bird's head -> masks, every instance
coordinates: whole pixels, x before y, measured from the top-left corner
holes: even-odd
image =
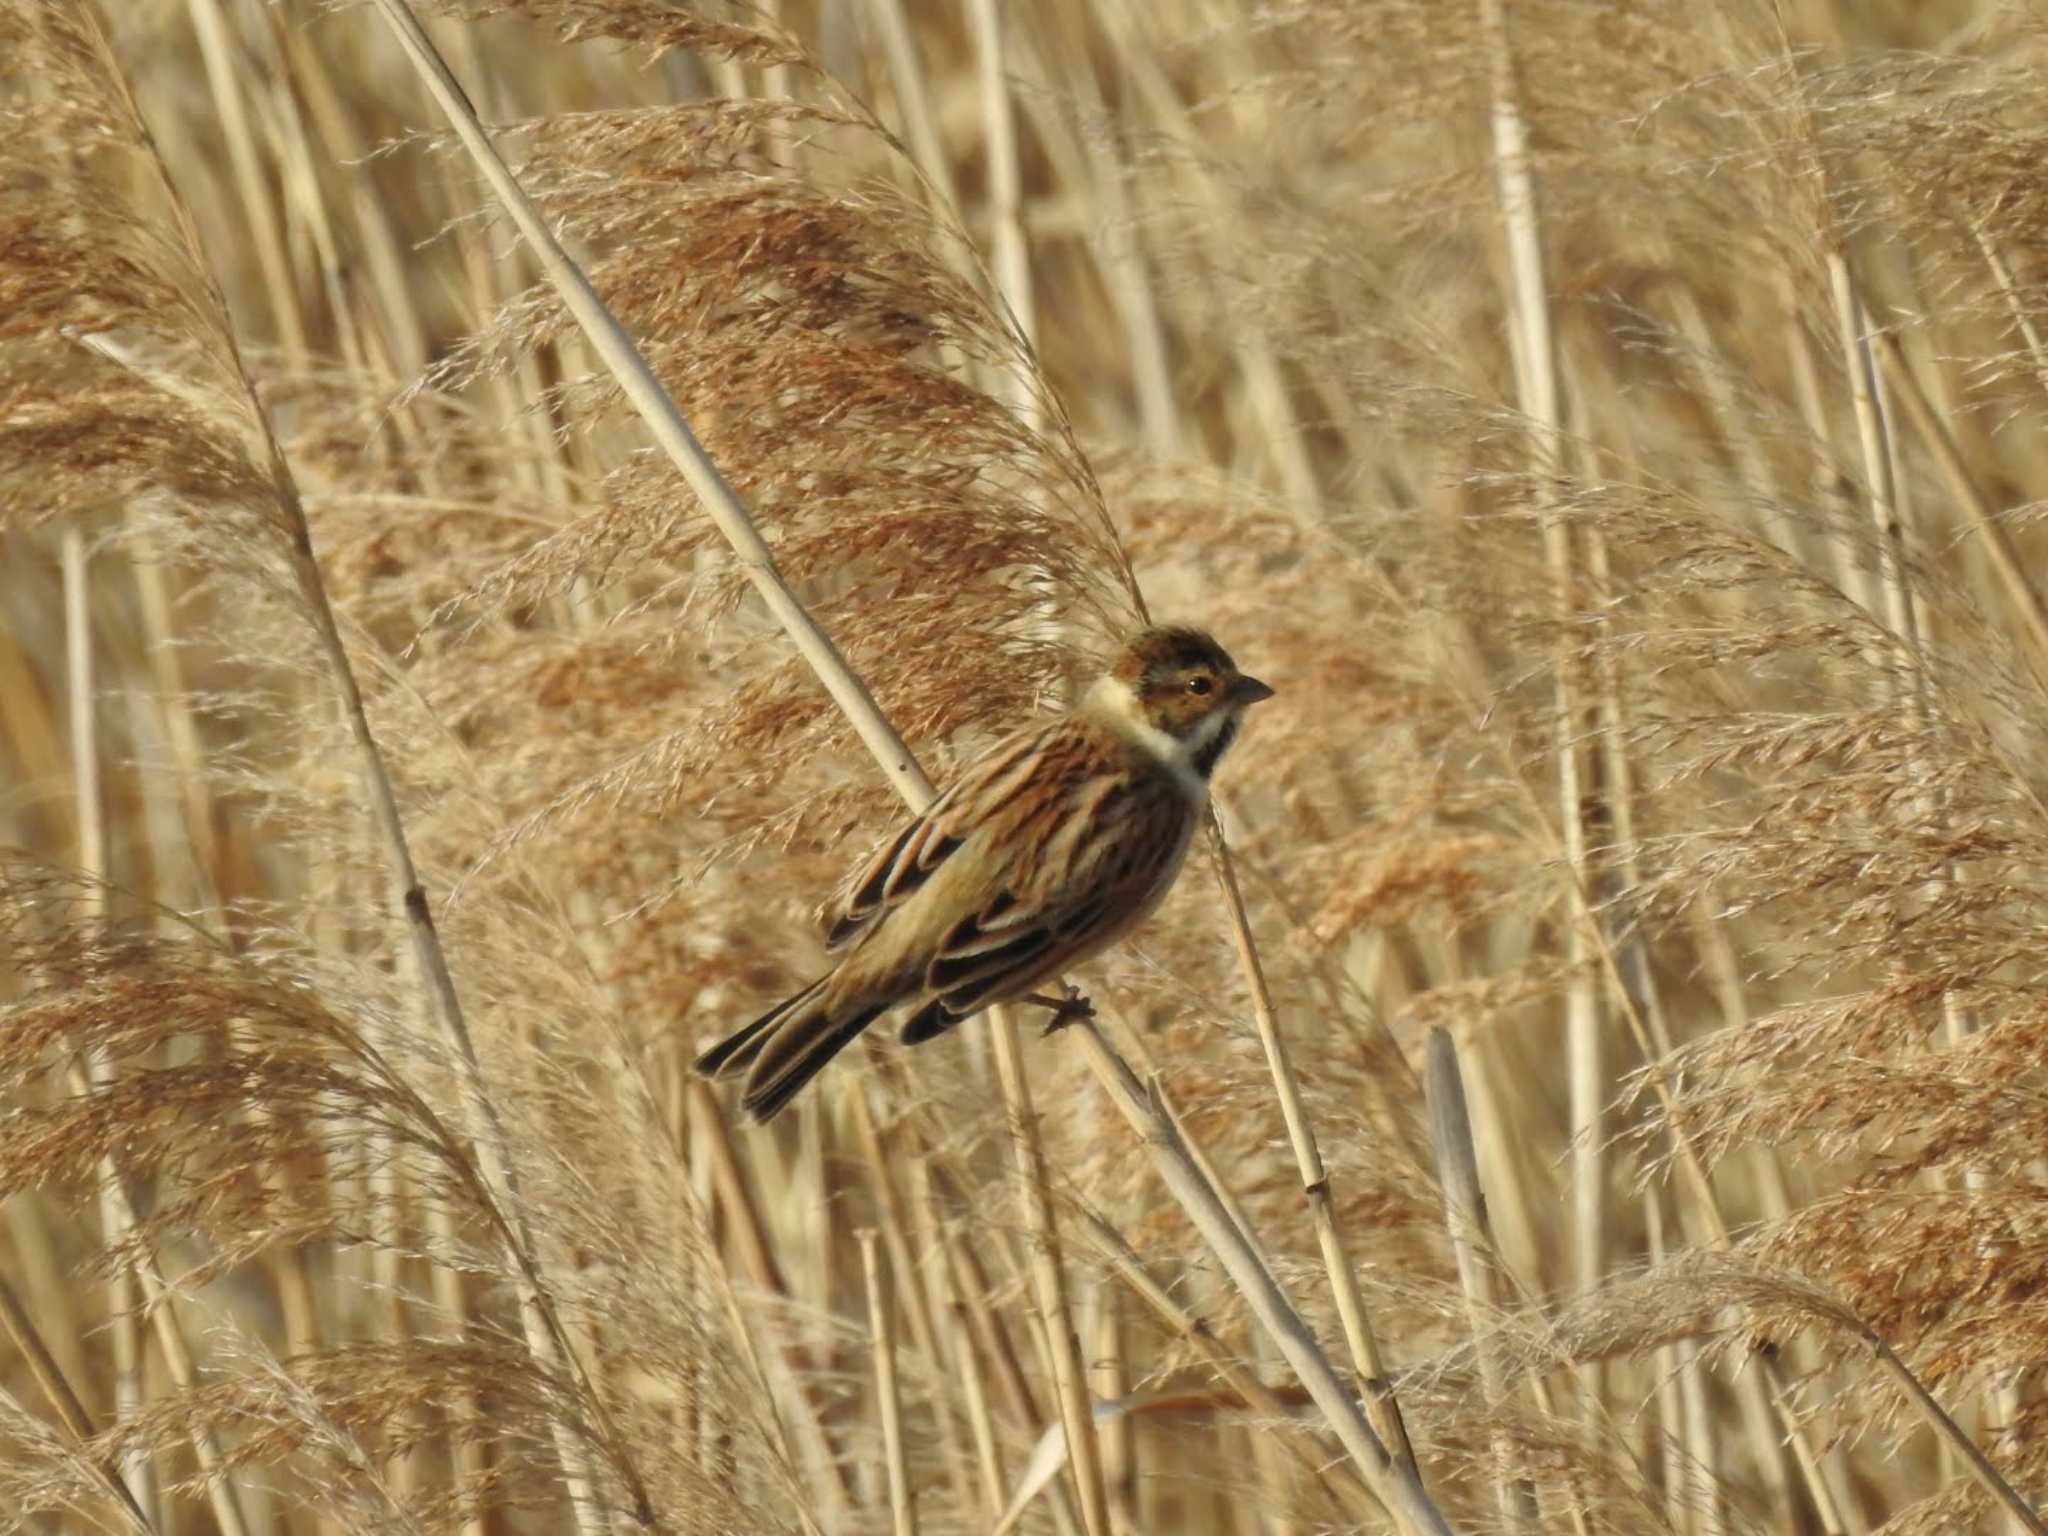
[[[1088,697],[1088,707],[1172,766],[1186,768],[1206,779],[1237,733],[1244,708],[1274,695],[1271,687],[1241,672],[1226,651],[1208,634],[1186,626],[1147,629],[1130,640]]]

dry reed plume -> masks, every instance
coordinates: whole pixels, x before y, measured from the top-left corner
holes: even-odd
[[[1297,1347],[1355,1377],[1365,1417],[1459,1533],[2027,1531],[2048,1481],[2042,1128],[2048,637],[2036,510],[2048,500],[2048,32],[1995,2],[1621,7],[1578,1],[671,6],[644,0],[443,0],[428,25],[478,116],[752,516],[782,576],[934,779],[1069,688],[1145,613],[1203,623],[1278,690],[1221,776],[1229,865],[1205,851],[1141,937],[1079,977],[1192,1161],[1164,1181],[1072,1035],[1024,1043],[1036,1129],[1014,1141],[986,1024],[917,1050],[854,1049],[771,1131],[744,1130],[688,1061],[818,965],[813,908],[901,811],[894,792],[481,178],[385,24],[391,8],[0,2],[0,1307],[0,1529],[168,1532],[918,1530],[1257,1533],[1393,1528],[1354,1430],[1301,1373]]]

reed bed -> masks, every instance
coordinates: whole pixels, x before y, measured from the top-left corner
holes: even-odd
[[[648,0],[381,0],[349,5],[0,0],[0,1530],[162,1533],[1163,1532],[1841,1533],[2042,1530],[2048,1273],[2047,734],[2048,32],[1994,0],[1616,7],[1596,0],[666,4]],[[985,1020],[913,1052],[875,1031],[769,1128],[744,1127],[692,1056],[822,965],[815,909],[889,826],[1001,730],[1062,701],[1147,616],[1201,623],[1277,690],[1220,777],[1217,824],[1157,919],[1081,976],[1099,1019],[1041,1040],[1025,1018]]]

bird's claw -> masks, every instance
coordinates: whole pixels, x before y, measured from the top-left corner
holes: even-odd
[[[1047,1036],[1073,1022],[1091,1020],[1096,1016],[1093,1002],[1071,984],[1062,984],[1062,996],[1055,998],[1034,994],[1025,1000],[1047,1009],[1051,1015],[1044,1027],[1043,1034]]]

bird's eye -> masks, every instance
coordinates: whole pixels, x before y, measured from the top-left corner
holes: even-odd
[[[1187,679],[1186,687],[1189,692],[1198,696],[1206,696],[1212,692],[1214,685],[1213,680],[1206,676],[1198,675]]]

